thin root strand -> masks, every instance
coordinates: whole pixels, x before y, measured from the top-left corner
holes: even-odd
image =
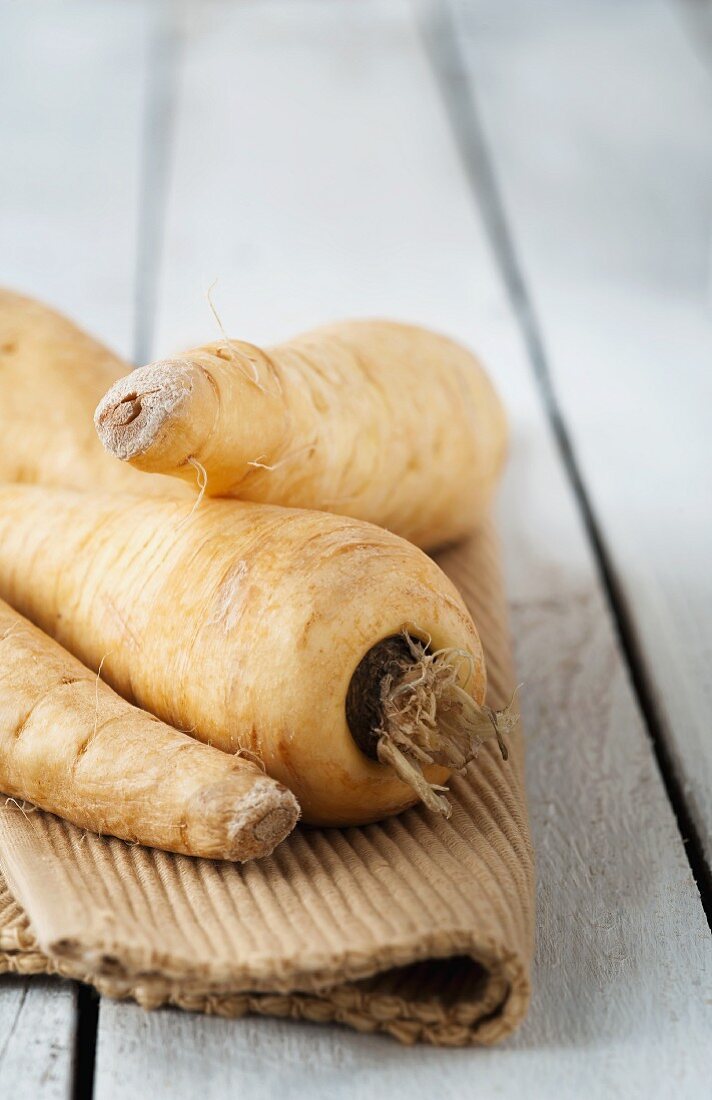
[[[250,382],[252,382],[261,392],[266,393],[265,389],[260,380],[257,365],[249,357],[242,355],[228,336],[213,300],[212,293],[218,279],[215,279],[206,292],[206,297],[211,311],[225,343],[237,364],[238,368]],[[247,372],[241,365],[243,358],[248,358],[252,368],[252,373]]]
[[[193,504],[189,513],[182,519],[178,525],[178,530],[191,519],[196,511],[200,506],[206,493],[208,478],[207,472],[200,462],[191,455],[186,461],[196,472],[197,478],[198,494]]]

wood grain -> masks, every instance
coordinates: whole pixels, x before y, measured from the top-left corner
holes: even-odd
[[[712,445],[709,410],[712,403],[712,318],[710,310],[710,232],[712,225],[712,84],[697,23],[687,26],[677,5],[653,0],[624,5],[607,0],[548,3],[543,13],[520,0],[508,5],[506,19],[495,1],[455,2],[464,55],[511,228],[515,248],[541,328],[556,391],[634,635],[666,747],[710,867],[712,863],[712,754],[709,750],[712,642]]]
[[[431,323],[478,347],[493,370],[513,418],[513,453],[499,508],[529,744],[530,798],[539,863],[539,939],[535,1000],[530,1019],[515,1040],[494,1052],[403,1050],[378,1039],[279,1021],[224,1021],[165,1012],[148,1017],[134,1006],[101,1002],[96,1093],[103,1100],[148,1093],[153,1096],[331,1097],[352,1098],[364,1095],[549,1097],[555,1091],[590,1097],[631,1096],[698,1095],[705,1088],[711,957],[704,916],[620,652],[587,538],[549,429],[518,328],[457,155],[447,118],[409,6],[386,1],[356,5],[305,3],[185,7],[180,20],[172,172],[169,182],[165,242],[159,269],[155,356],[216,332],[203,295],[216,277],[215,299],[227,330],[245,339],[269,340],[338,316],[380,314]]]
[[[52,979],[0,976],[0,1080],[3,1096],[15,1095],[46,1100],[69,1100],[72,1077],[72,1063],[76,1009],[76,987]]]

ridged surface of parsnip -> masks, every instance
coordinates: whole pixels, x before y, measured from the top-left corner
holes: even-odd
[[[293,829],[300,811],[291,793],[248,762],[203,745],[126,702],[78,660],[0,600],[0,793],[59,815],[79,827],[187,855],[240,861],[266,855]]]
[[[439,648],[451,646],[469,653],[471,673],[465,689],[480,705],[486,692],[484,660],[477,632],[458,592],[432,560],[409,543],[377,527],[347,518],[243,502],[206,500],[193,512],[185,502],[9,486],[0,488],[0,594],[95,670],[104,658],[103,675],[117,691],[173,725],[230,752],[247,749],[262,758],[268,773],[295,792],[307,821],[325,824],[364,823],[399,811],[416,801],[414,793],[389,767],[369,758],[355,744],[344,713],[352,673],[372,646],[405,630]],[[425,769],[430,782],[442,782],[449,773],[441,766]]]
[[[139,369],[113,386],[98,406],[94,422],[106,449],[142,470],[168,473],[196,484],[196,462],[205,470],[207,494],[334,512],[374,522],[428,549],[463,536],[484,519],[504,461],[507,431],[504,411],[491,382],[473,354],[446,337],[418,327],[383,321],[351,321],[324,327],[265,350],[237,341],[221,341]]]

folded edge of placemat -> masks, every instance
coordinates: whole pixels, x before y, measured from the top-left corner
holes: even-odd
[[[435,819],[422,807],[363,830],[297,830],[270,858],[240,867],[174,856],[83,833],[52,816],[7,804],[0,814],[0,864],[15,902],[0,908],[0,946],[7,969],[37,966],[89,981],[111,996],[132,996],[149,1008],[165,1003],[232,1016],[252,1012],[339,1021],[362,1030],[384,1030],[404,1042],[422,1041],[453,1045],[496,1042],[512,1031],[527,1012],[533,933],[533,866],[524,792],[521,732],[511,740],[509,762],[503,763],[493,742],[485,744],[465,776],[452,781],[452,820]],[[496,543],[490,529],[440,557],[441,564],[464,594],[481,634],[487,655],[492,705],[500,706],[512,696],[513,678]]]

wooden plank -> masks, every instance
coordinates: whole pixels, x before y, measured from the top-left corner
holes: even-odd
[[[165,1098],[194,1096],[199,1083],[204,1100],[220,1100],[235,1094],[242,1100],[302,1100],[313,1097],[319,1100],[351,1100],[367,1096],[427,1096],[427,1089],[435,1086],[441,1100],[461,1100],[473,1067],[473,1052],[435,1052],[416,1047],[405,1051],[390,1040],[347,1032],[340,1028],[258,1018],[233,1021],[174,1012],[148,1014],[136,1006],[113,1004],[104,998],[101,1007],[96,1100],[113,1100],[134,1095],[139,1076],[146,1095]],[[111,1043],[104,1041],[110,1031]]]
[[[0,1078],[3,1096],[31,1097],[40,1100],[68,1100],[71,1093],[74,1026],[76,1011],[76,987],[69,983],[47,979],[4,976],[0,978]]]
[[[705,1087],[710,950],[703,913],[626,672],[576,506],[559,460],[512,312],[461,168],[440,98],[408,7],[390,2],[343,5],[301,2],[240,7],[210,3],[184,9],[172,173],[159,285],[155,356],[215,333],[204,291],[218,277],[215,298],[227,329],[247,339],[267,340],[339,315],[378,314],[415,319],[447,330],[479,347],[496,375],[513,420],[513,451],[500,508],[529,752],[530,800],[539,865],[539,938],[535,997],[530,1019],[515,1040],[495,1052],[403,1049],[389,1041],[339,1030],[268,1020],[226,1021],[165,1011],[148,1016],[132,1005],[101,1002],[96,1085],[97,1100],[117,1100],[143,1093],[158,1097],[355,1097],[365,1094],[454,1097],[463,1095],[548,1097],[565,1082],[569,1095],[649,1097],[674,1089],[689,1097]]]
[[[43,299],[65,311],[127,356],[132,355],[144,115],[149,55],[156,12],[152,5],[125,4],[120,0],[74,0],[58,4],[50,0],[33,0],[24,4],[3,4],[0,13],[0,100],[6,106],[0,117],[0,192],[4,206],[0,229],[1,280],[4,285]]]
[[[157,17],[153,5],[109,3],[34,1],[0,6],[0,192],[3,201],[0,228],[1,283],[43,299],[64,310],[127,356],[131,354],[134,340],[135,286],[144,115],[149,53]],[[69,1097],[74,1087],[74,1047],[77,1022],[77,987],[56,981],[4,977],[0,979],[0,1093],[44,1100]]]
[[[712,641],[712,439],[709,416],[712,399],[712,315],[710,311],[710,226],[712,222],[712,82],[697,41],[688,35],[678,6],[654,0],[621,5],[612,0],[557,1],[536,12],[523,0],[508,5],[506,19],[495,0],[458,4],[463,50],[519,258],[539,322],[554,383],[599,527],[630,617],[666,745],[693,822],[712,868],[712,754],[709,750]]]

